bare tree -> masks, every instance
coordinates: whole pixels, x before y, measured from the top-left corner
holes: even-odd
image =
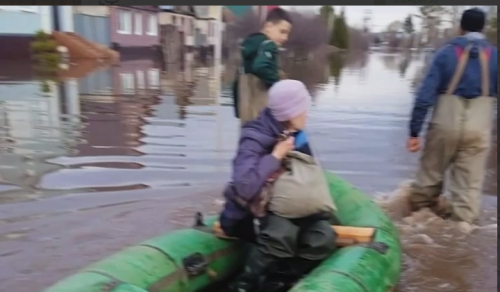
[[[370,41],[368,35],[364,30],[350,27],[349,30],[349,41],[350,43],[349,47],[351,50],[358,51],[367,51],[369,48],[369,43]]]
[[[329,36],[328,29],[324,22],[317,15],[294,12],[291,12],[291,15],[293,23],[292,31],[288,41],[285,46],[287,49],[291,50],[300,55],[304,55],[316,50],[322,46],[326,46],[328,41]]]
[[[387,26],[386,31],[388,39],[387,38],[389,48],[392,50],[395,50],[399,48],[402,42],[401,35],[402,35],[403,27],[403,22],[402,22],[398,20],[392,22]]]
[[[418,14],[412,15],[421,19],[422,27],[422,32],[424,32],[426,36],[426,45],[435,45],[439,34],[438,30],[443,21],[443,15],[453,15],[450,6],[420,6]]]

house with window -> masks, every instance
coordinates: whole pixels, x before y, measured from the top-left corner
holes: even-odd
[[[29,59],[31,56],[31,42],[36,32],[41,30],[48,34],[51,34],[55,42],[60,46],[67,47],[70,58],[75,59],[89,58],[92,59],[104,59],[109,58],[113,53],[106,47],[109,47],[109,42],[103,41],[103,47],[96,43],[101,43],[98,38],[92,38],[92,33],[97,30],[87,29],[88,32],[84,38],[79,34],[87,28],[92,27],[93,22],[80,22],[81,18],[75,16],[74,6],[0,6],[0,42],[3,44],[0,47],[0,59],[5,59],[9,60],[18,59]],[[109,36],[109,30],[99,31],[99,35]],[[103,29],[101,25],[98,29]]]
[[[223,18],[223,6],[209,6],[208,16],[210,19],[208,29],[208,41],[209,45],[212,49],[212,50],[221,45],[224,28]]]
[[[77,33],[88,40],[110,47],[111,43],[110,10],[109,6],[94,5],[96,6],[73,6],[73,15],[75,31]]]
[[[196,32],[195,43],[200,49],[200,58],[203,60],[206,54],[213,56],[215,47],[221,44],[224,27],[223,18],[224,6],[195,6],[197,18],[197,25]],[[221,30],[220,34],[217,33],[217,30]]]
[[[159,9],[155,6],[110,6],[110,20],[111,36],[110,34],[112,48],[122,53],[128,53],[151,52],[151,49],[157,50],[159,46],[159,30],[158,15]]]
[[[222,20],[222,12],[223,6],[195,6],[197,18],[197,24],[196,33],[199,34],[199,42],[194,41],[202,46],[214,46],[216,42],[215,38],[217,38],[216,33],[216,29],[218,22]]]
[[[158,6],[161,11],[159,20],[160,26],[167,26],[171,25],[175,27],[178,32],[182,35],[183,43],[184,48],[189,51],[193,50],[194,44],[194,37],[196,26],[196,14],[193,6]]]
[[[3,43],[0,47],[0,59],[5,59],[9,60],[30,58],[31,55],[30,44],[35,33],[40,30],[50,33],[55,30],[62,31],[73,31],[73,26],[71,6],[0,6],[0,43]]]
[[[208,46],[208,41],[207,37],[209,28],[210,17],[209,16],[209,6],[194,6],[195,11],[197,16],[196,21],[194,37],[194,46],[198,48]]]

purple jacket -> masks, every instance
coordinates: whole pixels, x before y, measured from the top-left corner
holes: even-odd
[[[276,121],[271,114],[269,109],[265,108],[259,115],[256,120],[247,122],[242,128],[237,153],[233,161],[233,165],[232,182],[229,183],[224,192],[226,202],[222,213],[225,218],[236,220],[241,219],[250,214],[249,211],[239,205],[230,198],[237,196],[247,202],[251,201],[255,196],[259,194],[266,182],[269,176],[279,170],[282,163],[271,154],[279,136],[284,130],[282,123]],[[308,143],[296,150],[311,154]]]

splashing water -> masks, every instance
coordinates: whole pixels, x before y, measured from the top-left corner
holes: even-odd
[[[482,221],[483,225],[468,234],[459,231],[455,222],[444,220],[436,215],[428,209],[424,209],[417,212],[411,213],[408,205],[409,189],[410,181],[405,181],[394,192],[387,194],[378,194],[375,200],[384,211],[392,218],[399,229],[404,253],[403,272],[397,292],[443,291],[458,292],[475,291],[479,292],[496,291],[497,283],[496,278],[496,271],[491,271],[485,263],[496,262],[497,258],[496,246],[486,244],[497,236],[497,224],[494,215],[497,209],[484,211]],[[480,275],[486,281],[480,282],[471,280]]]

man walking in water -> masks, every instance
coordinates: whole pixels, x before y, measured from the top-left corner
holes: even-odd
[[[485,174],[485,165],[489,152],[495,103],[494,98],[497,94],[497,49],[488,42],[482,32],[486,21],[486,14],[478,8],[465,10],[462,16],[460,26],[460,35],[436,52],[429,70],[418,91],[412,113],[410,125],[410,136],[407,143],[407,149],[412,153],[420,150],[419,136],[429,108],[435,107],[427,131],[425,144],[416,178],[411,187],[409,200],[412,212],[424,208],[429,208],[437,214],[458,222],[458,228],[465,232],[471,232],[479,217],[482,185]],[[440,195],[443,190],[443,179],[449,169],[449,188],[452,200],[450,204],[440,204]]]

